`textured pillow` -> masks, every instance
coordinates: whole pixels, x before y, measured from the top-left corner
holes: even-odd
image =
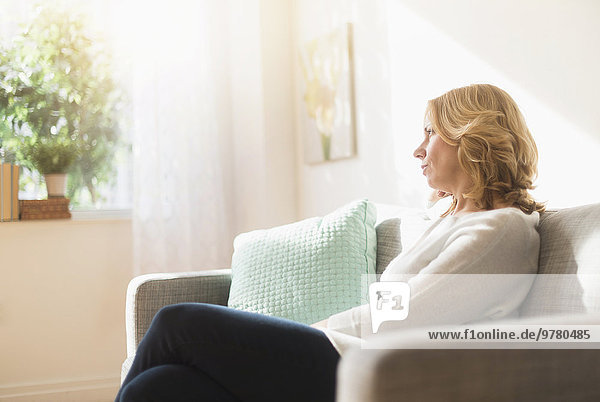
[[[322,320],[338,312],[360,305],[365,299],[361,293],[362,274],[375,274],[376,244],[376,233],[374,228],[376,213],[374,205],[365,200],[357,200],[323,217],[311,218],[291,224],[264,230],[258,230],[238,235],[234,241],[234,251],[232,259],[232,279],[228,307],[285,318],[308,324]]]

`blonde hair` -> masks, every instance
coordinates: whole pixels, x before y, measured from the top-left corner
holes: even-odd
[[[452,90],[428,102],[426,116],[435,131],[443,141],[458,148],[458,158],[460,166],[471,177],[473,185],[463,197],[473,199],[477,207],[485,210],[493,209],[495,200],[519,207],[523,212],[530,214],[535,211],[542,212],[545,208],[544,204],[536,202],[527,190],[534,189],[533,182],[537,176],[537,168],[538,154],[535,142],[515,101],[503,90],[495,86],[487,84],[476,84]],[[453,194],[453,201],[445,216],[453,212],[458,204]]]

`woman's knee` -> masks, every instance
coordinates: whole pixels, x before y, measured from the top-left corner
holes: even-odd
[[[173,305],[169,305],[161,308],[156,314],[153,319],[152,323],[152,327],[158,327],[162,329],[170,328],[171,327],[178,322],[182,322],[180,317],[184,314],[182,311],[182,305],[178,304]]]
[[[202,303],[184,303],[169,305],[162,308],[157,312],[150,327],[154,330],[164,333],[174,328],[178,328],[184,325],[189,325],[195,323],[208,323],[213,319],[216,311],[226,307],[213,305]]]

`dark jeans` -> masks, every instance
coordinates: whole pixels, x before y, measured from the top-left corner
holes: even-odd
[[[340,357],[323,332],[309,326],[292,321],[208,304],[192,303],[168,306],[160,310],[140,344],[131,368],[116,398],[116,402],[133,401],[298,401],[306,402],[334,401],[336,367]]]

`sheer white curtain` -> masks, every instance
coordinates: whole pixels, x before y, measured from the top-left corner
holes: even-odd
[[[231,138],[231,119],[229,107],[227,2],[211,1],[176,1],[146,2],[138,8],[135,16],[138,20],[131,41],[135,49],[133,87],[134,141],[134,193],[133,224],[134,246],[134,274],[198,270],[229,266],[232,248],[231,213],[231,160],[228,156]]]

